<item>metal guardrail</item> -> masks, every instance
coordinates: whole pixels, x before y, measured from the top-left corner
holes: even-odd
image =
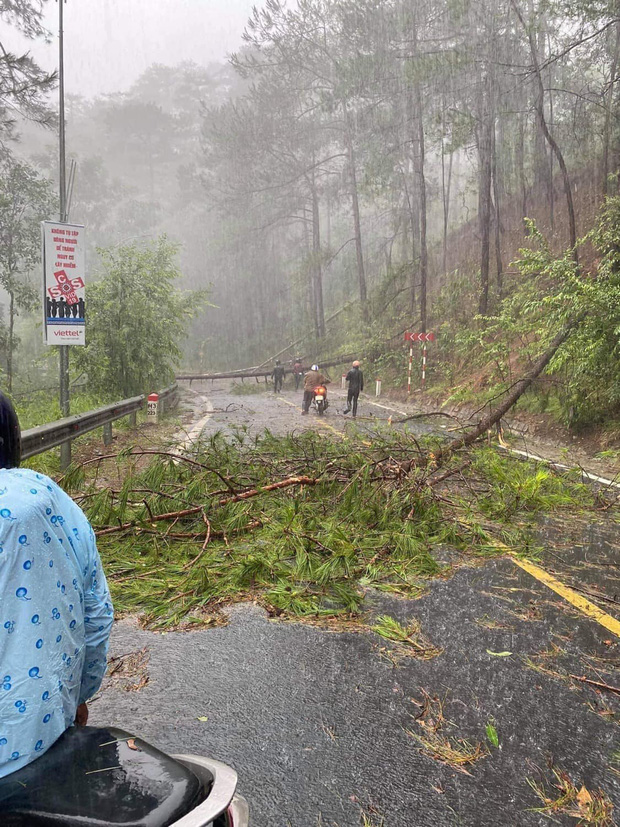
[[[113,403],[92,411],[72,416],[36,427],[22,432],[22,458],[26,459],[61,445],[100,427],[104,427],[104,443],[108,445],[111,440],[111,423],[126,416],[132,416],[134,426],[137,422],[137,413],[145,404],[146,398],[145,394]],[[163,411],[176,395],[178,387],[177,382],[158,393]]]
[[[169,407],[168,406],[167,400],[171,398],[175,402],[178,390],[178,383],[175,381],[173,384],[164,389],[157,392],[158,394],[160,403],[162,403],[162,411]]]
[[[51,449],[80,436],[130,414],[135,413],[143,407],[145,398],[141,395],[118,403],[114,403],[86,413],[72,416],[27,430],[22,433],[22,457],[25,459]]]
[[[257,382],[260,378],[268,379],[273,374],[273,368],[265,371],[259,371],[250,369],[227,372],[220,372],[208,374],[180,374],[175,377],[177,381],[189,381],[191,386],[191,381],[201,381],[225,379],[233,379],[256,378]],[[356,358],[356,354],[351,354],[339,357],[335,359],[325,361],[319,360],[319,364],[322,369],[332,367],[349,362]],[[285,375],[293,372],[291,368],[285,368]]]

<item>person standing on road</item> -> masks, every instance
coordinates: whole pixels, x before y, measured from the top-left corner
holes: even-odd
[[[274,369],[272,375],[273,380],[274,384],[274,393],[277,394],[282,388],[283,381],[285,374],[285,368],[281,365],[280,360],[276,360]]]
[[[0,778],[9,775],[34,761],[51,747],[73,723],[84,726],[89,718],[86,701],[96,693],[105,674],[108,642],[113,620],[113,608],[91,525],[77,504],[51,479],[30,469],[20,469],[21,439],[18,418],[9,400],[0,396]]]
[[[358,399],[360,392],[363,391],[364,385],[363,373],[360,368],[360,362],[356,360],[352,363],[352,367],[348,372],[346,376],[346,380],[348,384],[347,406],[343,413],[347,414],[352,408],[352,415],[355,419],[357,414]]]
[[[320,372],[319,366],[316,363],[305,376],[304,381],[304,394],[302,406],[302,415],[306,415],[314,397],[314,390],[317,386],[329,384],[330,380]]]
[[[297,357],[293,366],[293,371],[295,383],[295,390],[298,390],[303,374],[303,368],[302,364],[301,357]]]

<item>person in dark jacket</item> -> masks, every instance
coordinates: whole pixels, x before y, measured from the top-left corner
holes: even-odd
[[[282,385],[285,374],[285,369],[281,364],[279,360],[276,360],[275,366],[273,371],[272,376],[274,383],[274,393],[278,393],[282,389]]]
[[[360,368],[360,362],[356,360],[352,363],[352,367],[346,375],[346,380],[348,383],[347,407],[344,411],[345,414],[352,410],[352,415],[354,419],[357,414],[357,410],[359,393],[363,391],[364,385],[363,373]]]

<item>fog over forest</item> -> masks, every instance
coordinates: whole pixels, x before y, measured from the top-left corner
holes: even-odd
[[[95,249],[154,244],[165,235],[180,270],[179,287],[206,292],[210,305],[195,313],[183,357],[186,367],[207,370],[259,364],[294,340],[309,358],[323,358],[352,344],[371,352],[400,337],[407,326],[450,328],[443,338],[446,348],[459,324],[467,328],[475,315],[494,313],[515,287],[513,262],[533,218],[558,253],[589,229],[604,193],[615,191],[620,146],[617,85],[620,27],[612,3],[439,0],[304,0],[296,4],[269,0],[252,10],[246,2],[122,3],[109,1],[95,6],[66,3],[67,75],[67,153],[78,164],[70,220],[87,225],[89,275],[96,280],[102,266]],[[13,121],[3,142],[11,156],[29,162],[42,177],[56,182],[55,81],[42,76],[54,67],[54,42],[45,46],[45,27],[54,41],[55,3],[33,3],[30,23],[11,14],[12,2],[3,0],[9,45],[17,57],[24,43],[40,66],[42,85],[26,100],[12,100]],[[16,320],[22,369],[41,356],[35,319],[25,302]],[[25,284],[36,282],[36,267],[20,275]]]
[[[172,66],[188,59],[206,67],[211,61],[222,61],[238,46],[240,35],[254,4],[248,0],[132,0],[68,0],[65,7],[65,26],[66,84],[68,93],[88,97],[126,91],[153,62]],[[57,38],[58,18],[58,3],[48,1],[44,4],[42,21],[50,35],[47,40],[41,39],[30,41],[13,28],[3,34],[4,44],[15,50],[29,50],[41,66],[48,70],[55,70],[58,62]]]

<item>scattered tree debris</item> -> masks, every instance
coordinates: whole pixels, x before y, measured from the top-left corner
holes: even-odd
[[[616,694],[620,695],[620,688],[609,685],[603,682],[599,681],[592,680],[584,676],[579,676],[571,674],[569,677],[575,680],[589,685],[601,690],[607,691]]]
[[[572,818],[579,819],[578,826],[607,827],[614,827],[615,823],[613,819],[613,804],[602,790],[590,791],[582,784],[580,788],[575,785],[568,774],[560,769],[553,768],[554,779],[549,791],[544,783],[539,783],[530,778],[526,780],[543,804],[542,808],[532,808],[532,811],[552,815],[566,815]]]
[[[386,614],[376,619],[375,624],[371,627],[373,631],[382,637],[399,645],[400,652],[408,654],[409,656],[425,660],[438,656],[443,650],[434,646],[422,634],[419,622],[413,618],[406,628],[394,618]]]

